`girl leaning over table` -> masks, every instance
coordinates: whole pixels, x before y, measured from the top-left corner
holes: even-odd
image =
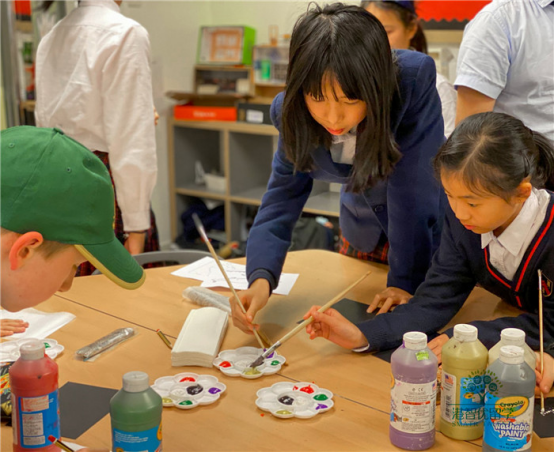
[[[286,91],[277,96],[271,105],[271,118],[280,134],[268,187],[248,239],[247,250],[247,274],[250,288],[239,295],[247,311],[246,315],[237,309],[235,299],[231,299],[234,325],[252,334],[254,315],[265,306],[279,279],[293,230],[316,180],[342,184],[340,201],[341,253],[390,265],[387,286],[378,297],[386,299],[390,296],[409,297],[423,280],[439,242],[445,203],[444,196],[432,170],[431,161],[444,139],[440,102],[435,85],[436,70],[432,58],[419,53],[405,50],[391,51],[385,30],[377,19],[360,7],[337,3],[323,7],[312,4],[297,22],[292,33]]]

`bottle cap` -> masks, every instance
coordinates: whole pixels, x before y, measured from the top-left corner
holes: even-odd
[[[454,338],[461,342],[469,342],[476,341],[478,337],[478,332],[476,327],[471,325],[465,324],[459,324],[454,327]]]
[[[150,387],[148,374],[138,371],[134,371],[123,374],[123,390],[133,393],[137,393],[142,392],[146,390]]]
[[[500,359],[503,363],[510,364],[520,364],[524,362],[524,349],[518,346],[510,345],[508,346],[502,346],[500,349]]]
[[[525,332],[519,329],[515,328],[506,328],[501,331],[501,340],[503,345],[510,345],[523,346],[525,343]]]
[[[403,335],[403,339],[404,345],[407,349],[414,350],[421,350],[426,348],[427,344],[427,335],[421,332],[414,331],[408,332]]]
[[[33,339],[25,343],[20,346],[20,355],[23,360],[37,360],[42,359],[45,355],[45,347],[42,341]]]

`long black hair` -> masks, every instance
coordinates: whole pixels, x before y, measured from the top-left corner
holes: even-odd
[[[355,157],[347,189],[354,192],[359,192],[374,185],[388,176],[401,156],[390,128],[391,103],[398,89],[396,69],[385,30],[377,19],[360,7],[335,3],[322,8],[316,4],[310,4],[308,11],[299,18],[294,27],[290,47],[290,56],[282,114],[282,129],[286,155],[298,171],[308,171],[313,169],[312,152],[315,146],[323,145],[329,148],[332,141],[331,134],[313,119],[306,106],[304,95],[310,95],[317,99],[323,98],[322,87],[325,77],[337,82],[348,99],[361,100],[367,104],[367,115],[358,126]]]
[[[534,187],[552,189],[554,178],[554,148],[546,137],[528,128],[518,119],[506,114],[488,112],[472,115],[463,120],[440,149],[434,160],[434,167],[438,175],[444,172],[458,175],[469,189],[477,193],[489,193],[507,200],[514,195],[517,187],[528,178]]]
[[[428,47],[426,38],[413,1],[376,0],[364,1],[361,2],[361,7],[365,9],[371,4],[373,4],[380,9],[388,11],[394,11],[399,19],[406,28],[413,26],[416,26],[416,31],[410,42],[410,47],[417,51],[427,54],[428,52]]]

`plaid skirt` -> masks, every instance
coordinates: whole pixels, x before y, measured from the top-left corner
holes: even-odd
[[[160,249],[159,245],[159,241],[155,218],[153,211],[150,208],[150,228],[146,231],[144,248],[144,252],[158,251]],[[115,199],[115,220],[114,229],[117,239],[124,245],[124,232],[121,212],[117,202],[117,196]],[[84,276],[91,275],[95,268],[91,263],[87,261],[80,266],[77,270],[76,276]],[[104,152],[94,151],[94,154],[101,159],[108,169],[114,190],[115,195],[115,187],[109,161],[109,154]],[[143,267],[150,267],[148,264]]]
[[[382,233],[381,236],[375,249],[371,252],[362,252],[356,249],[341,235],[338,252],[341,254],[353,257],[358,259],[386,264],[388,264],[388,257],[389,243],[387,237]]]

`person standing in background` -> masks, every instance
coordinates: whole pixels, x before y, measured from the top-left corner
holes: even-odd
[[[395,49],[409,49],[428,54],[427,41],[414,5],[414,1],[392,1],[381,0],[377,1],[362,1],[361,6],[376,17],[383,25],[387,34],[391,47]],[[455,127],[456,109],[456,92],[452,84],[441,74],[437,72],[436,87],[441,100],[442,114],[444,122],[444,132],[446,137],[450,136]]]
[[[456,85],[458,96],[456,123],[473,114],[490,111],[505,113],[517,117],[529,128],[543,134],[554,144],[554,8],[551,0],[495,0],[482,9],[465,28],[458,58]]]
[[[83,1],[70,14],[59,22],[39,43],[36,58],[36,76],[37,98],[35,115],[37,126],[58,128],[71,137],[82,143],[102,160],[110,172],[116,195],[116,209],[115,230],[117,237],[131,254],[159,250],[159,244],[154,215],[150,208],[150,200],[157,176],[157,162],[155,136],[156,111],[154,107],[149,59],[150,49],[148,33],[139,23],[122,15],[120,11],[121,1],[107,0]],[[87,263],[78,270],[78,275],[89,275],[95,269]]]

